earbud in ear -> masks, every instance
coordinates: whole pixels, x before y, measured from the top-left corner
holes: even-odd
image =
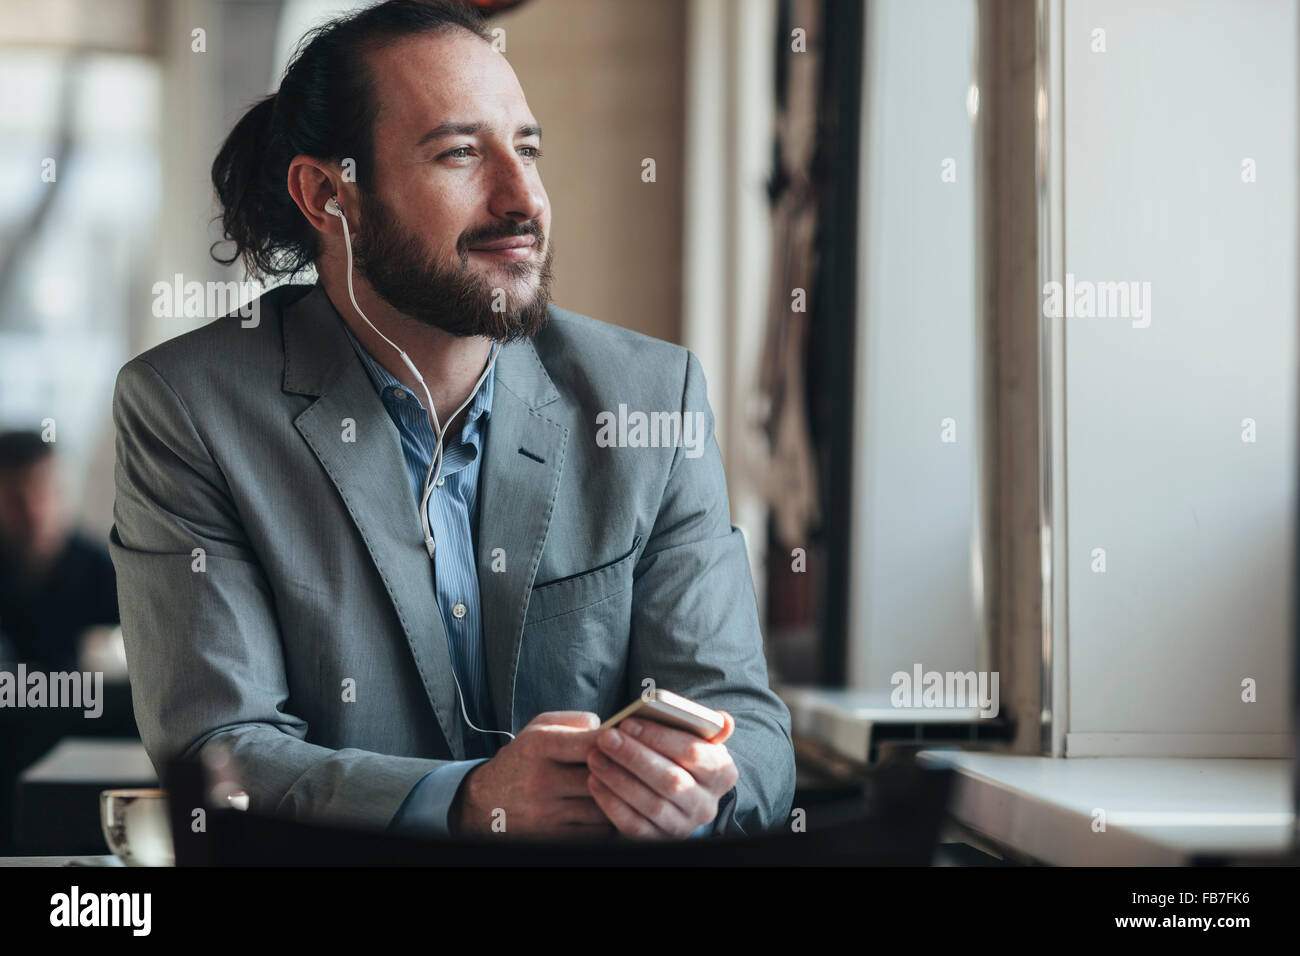
[[[342,218],[343,217],[343,213],[335,197],[330,197],[325,204],[325,211],[334,216]]]

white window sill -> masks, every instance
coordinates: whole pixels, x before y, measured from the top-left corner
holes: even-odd
[[[1057,865],[1184,865],[1197,855],[1220,854],[1246,855],[1283,853],[1291,848],[1293,821],[1290,761],[1282,759],[1166,758],[1138,757],[1059,758],[928,750],[917,756],[924,765],[951,765],[959,774],[949,811],[958,822],[998,843],[1041,862]],[[1105,813],[1105,831],[1094,829],[1099,810]]]

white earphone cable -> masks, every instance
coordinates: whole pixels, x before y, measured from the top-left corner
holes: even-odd
[[[339,218],[344,226],[343,234],[347,258],[347,289],[352,306],[367,325],[398,353],[407,368],[423,388],[427,402],[426,408],[436,439],[434,454],[427,471],[420,506],[420,516],[426,549],[431,559],[434,555],[436,547],[428,517],[428,502],[435,484],[441,473],[443,442],[446,430],[439,423],[429,389],[418,369],[406,353],[374,325],[363,312],[356,300],[353,287],[353,256],[348,223],[345,215],[335,199],[331,197],[325,208]],[[469,396],[449,418],[448,427],[472,400],[490,373],[501,350],[500,343],[494,343],[487,366]],[[468,726],[481,733],[502,734],[514,741],[515,735],[509,731],[490,730],[477,727],[469,717],[453,661],[451,669],[463,717]]]

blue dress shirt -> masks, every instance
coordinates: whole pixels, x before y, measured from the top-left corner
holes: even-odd
[[[473,529],[477,527],[478,477],[491,410],[495,369],[491,370],[469,406],[459,435],[444,442],[440,478],[430,497],[427,512],[436,547],[434,556],[436,597],[450,645],[452,662],[473,724],[485,729],[509,729],[492,727],[492,710],[482,639],[482,622]],[[448,811],[467,773],[490,757],[507,738],[466,729],[465,751],[472,759],[451,761],[420,779],[390,822],[390,829],[415,829],[448,835]],[[437,440],[426,410],[416,396],[372,357],[343,323],[353,346],[399,432],[405,463],[418,507]],[[725,825],[735,798],[734,789],[720,801],[718,817],[693,832],[691,837],[706,836]]]

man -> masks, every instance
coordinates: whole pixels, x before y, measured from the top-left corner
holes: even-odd
[[[263,275],[288,275],[314,263],[317,287],[284,286],[260,298],[257,323],[230,317],[168,342],[128,363],[117,380],[118,494],[112,539],[140,732],[154,760],[225,746],[255,809],[454,834],[622,835],[651,838],[756,832],[785,822],[795,778],[787,709],[769,689],[743,539],[732,525],[700,365],[688,351],[550,305],[551,211],[538,168],[541,132],[510,67],[471,12],[437,3],[388,2],[321,27],[308,38],[274,95],[253,108],[234,128],[212,168],[233,253]],[[601,732],[597,724],[653,684],[727,713],[727,729],[710,742],[644,720]],[[623,406],[682,422],[678,440],[614,448],[598,440],[598,421]]]

